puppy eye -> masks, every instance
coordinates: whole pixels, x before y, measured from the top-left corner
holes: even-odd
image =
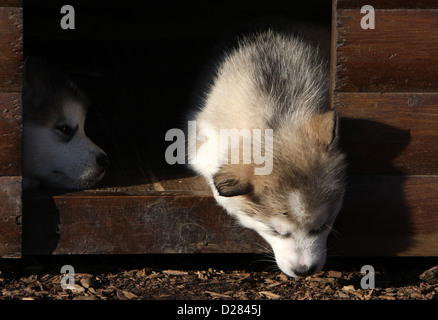
[[[58,125],[60,126],[56,126],[55,128],[62,133],[66,133],[68,131],[69,127],[66,125]]]
[[[77,127],[75,128],[69,127],[71,126],[64,124],[60,124],[62,125],[57,125],[55,126],[55,130],[60,134],[63,140],[63,141],[68,142],[74,135],[77,129]]]
[[[320,228],[312,230],[311,231],[310,233],[313,234],[319,234],[323,232],[324,231],[329,228],[329,226],[326,222],[325,224],[323,224]]]
[[[274,236],[276,236],[280,238],[287,238],[291,236],[291,233],[290,232],[282,233],[278,232],[274,227],[273,229],[272,227],[271,232]]]

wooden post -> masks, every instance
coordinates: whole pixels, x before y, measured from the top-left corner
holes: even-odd
[[[333,2],[332,104],[341,114],[341,140],[349,158],[351,179],[346,198],[346,203],[335,227],[341,230],[345,241],[339,243],[338,249],[351,255],[438,255],[438,108],[438,80],[437,76],[438,67],[438,4],[432,1],[417,2],[407,1],[371,1],[339,0]],[[362,29],[361,24],[361,7],[366,4],[374,7],[375,29]]]
[[[0,256],[16,257],[21,255],[21,190],[22,118],[21,99],[22,77],[21,73],[22,67],[23,40],[22,35],[22,14],[21,1],[10,1],[0,1],[0,94]]]

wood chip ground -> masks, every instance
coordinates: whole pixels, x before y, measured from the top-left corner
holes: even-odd
[[[174,268],[179,265],[173,261],[168,268],[143,259],[118,257],[113,259],[108,257],[74,258],[39,258],[13,260],[0,258],[0,300],[169,300],[229,300],[418,300],[438,300],[438,262],[435,258],[419,259],[385,260],[371,261],[375,269],[375,289],[361,289],[361,280],[364,275],[359,272],[364,261],[353,261],[349,259],[337,259],[334,264],[329,264],[318,274],[302,279],[292,279],[277,270],[271,271],[265,269],[275,266],[254,267],[255,263],[244,259],[239,268],[234,268],[230,261],[226,264],[203,260],[197,265],[196,258],[190,263],[183,263],[183,268]],[[73,289],[62,289],[61,284],[62,275],[60,271],[63,262],[75,266],[75,281]],[[238,261],[239,257],[219,257],[219,260],[227,259]],[[212,267],[204,266],[211,263]],[[173,258],[168,256],[167,261]]]

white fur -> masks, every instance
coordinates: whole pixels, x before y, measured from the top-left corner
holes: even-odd
[[[323,139],[327,143],[326,150],[321,147],[319,138],[305,128],[314,119],[319,122],[318,115],[327,113],[328,95],[328,64],[318,59],[319,51],[297,37],[285,37],[269,31],[252,42],[244,40],[239,48],[227,55],[219,67],[213,83],[207,93],[202,106],[195,116],[198,131],[207,130],[215,132],[217,138],[221,129],[268,129],[274,126],[274,157],[281,168],[273,171],[272,176],[256,178],[240,176],[236,181],[247,180],[255,187],[246,192],[263,199],[263,203],[254,204],[252,198],[242,194],[221,196],[215,184],[215,175],[223,169],[217,161],[217,154],[230,151],[218,149],[218,141],[206,139],[198,143],[194,153],[189,153],[193,169],[206,178],[218,203],[222,206],[244,226],[258,232],[272,247],[278,265],[285,274],[294,277],[321,271],[326,259],[326,242],[332,226],[342,204],[343,156],[335,151],[336,141],[329,147],[334,129],[327,126],[336,122],[322,122],[318,125],[326,129],[330,136]],[[306,187],[299,188],[295,181],[284,179],[284,175],[298,170],[312,181],[320,179],[324,190],[318,190],[318,183],[314,189]],[[258,57],[264,56],[274,68],[279,63],[289,70],[271,74],[271,79],[276,79],[268,91],[264,85],[270,81],[263,66],[265,60]],[[328,200],[309,201],[317,205],[306,205],[304,199],[321,194],[337,193]],[[329,165],[332,156],[335,162],[334,167]],[[282,210],[288,213],[282,216]]]
[[[319,272],[325,264],[327,253],[326,242],[331,230],[331,226],[327,227],[325,230],[318,234],[311,235],[311,229],[303,224],[298,226],[283,221],[278,223],[277,231],[282,234],[290,234],[290,236],[283,238],[275,236],[262,230],[257,231],[266,239],[273,249],[277,263],[280,269],[286,274],[293,277],[297,276],[294,272],[297,266],[315,266],[313,273]],[[315,214],[324,219],[331,216],[330,226],[332,224],[342,205],[342,198],[337,203],[333,211],[326,210],[326,207],[318,208],[323,211]],[[325,222],[320,219],[316,226],[320,226]],[[274,222],[274,227],[277,226]]]
[[[269,224],[254,217],[244,214],[239,203],[239,197],[235,197],[229,198],[220,196],[212,185],[214,196],[218,203],[222,206],[230,213],[237,218],[241,225],[256,231],[270,244],[274,253],[278,267],[286,274],[292,277],[297,277],[293,270],[298,266],[315,266],[314,273],[319,272],[325,264],[326,258],[326,242],[333,223],[342,206],[343,198],[339,199],[334,207],[330,211],[325,205],[318,209],[321,211],[313,213],[320,218],[316,224],[307,225],[305,224],[295,224],[285,219],[271,219]],[[313,228],[317,228],[324,224],[328,217],[330,226],[319,234],[312,235],[310,233]],[[272,234],[272,229],[274,229],[281,235],[288,236],[284,238]],[[296,203],[297,195],[292,193],[291,198],[292,203]],[[307,215],[302,212],[297,215],[298,219]]]
[[[48,123],[43,126],[30,122],[26,122],[23,127],[23,146],[24,150],[23,163],[24,173],[23,188],[37,187],[40,183],[53,187],[75,189],[85,188],[92,185],[101,180],[105,172],[96,162],[96,157],[100,154],[104,154],[104,151],[92,142],[86,135],[84,131],[85,112],[84,108],[79,102],[73,101],[68,101],[63,104],[62,108],[61,119],[57,119],[54,123]],[[77,131],[70,141],[64,143],[60,138],[59,134],[54,127],[59,120],[73,128],[78,128]]]

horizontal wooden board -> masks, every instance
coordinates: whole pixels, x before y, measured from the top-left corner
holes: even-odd
[[[340,233],[329,242],[329,252],[345,256],[438,256],[438,201],[436,197],[438,193],[438,176],[358,176],[353,178],[349,186],[343,209],[335,225],[335,229]]]
[[[21,7],[23,1],[21,0],[0,0],[0,7]]]
[[[417,175],[438,175],[438,108],[438,94],[406,93],[335,93],[334,106],[339,112],[342,118],[341,123],[341,143],[347,153],[351,174],[394,174]]]
[[[242,252],[252,251],[257,236],[249,230],[242,232],[225,213],[218,208],[211,196],[170,192],[165,192],[143,195],[137,195],[108,192],[84,193],[60,195],[44,202],[25,202],[26,214],[24,221],[24,252],[28,254],[130,254],[153,253],[185,253]],[[45,208],[37,212],[38,208]]]
[[[8,176],[21,175],[22,151],[22,120],[21,97],[21,93],[6,93],[0,92],[0,144],[1,148],[0,157],[0,176]]]
[[[0,45],[0,92],[20,92],[22,85],[22,64],[23,54],[23,35],[22,31],[23,27],[22,12],[22,8],[10,7],[0,7],[0,34],[1,38]]]
[[[169,253],[214,253],[259,252],[268,246],[255,232],[238,226],[215,202],[209,190],[194,192],[178,190],[179,183],[168,183],[169,189],[164,191],[138,192],[132,187],[124,192],[102,189],[72,193],[52,195],[43,192],[26,194],[24,205],[24,253],[29,254],[122,254]],[[438,255],[438,222],[436,212],[438,204],[438,177],[375,176],[371,177],[354,176],[350,181],[343,211],[335,225],[336,233],[330,237],[329,254],[334,255],[361,256],[404,255]]]
[[[388,10],[375,7],[375,29],[362,30],[360,22],[363,16],[358,9],[336,9],[336,34],[335,44],[337,57],[336,58],[335,90],[347,92],[438,92],[438,79],[436,75],[438,71],[438,10]]]
[[[21,228],[22,214],[21,210],[22,206],[21,197],[21,177],[0,177],[0,257],[19,257],[21,254],[21,245],[22,235]]]
[[[369,0],[365,1],[361,0],[334,0],[336,3],[338,9],[359,9],[366,5],[370,5],[377,9],[431,9],[438,8],[438,2],[435,0],[419,0],[415,1],[409,0]]]

